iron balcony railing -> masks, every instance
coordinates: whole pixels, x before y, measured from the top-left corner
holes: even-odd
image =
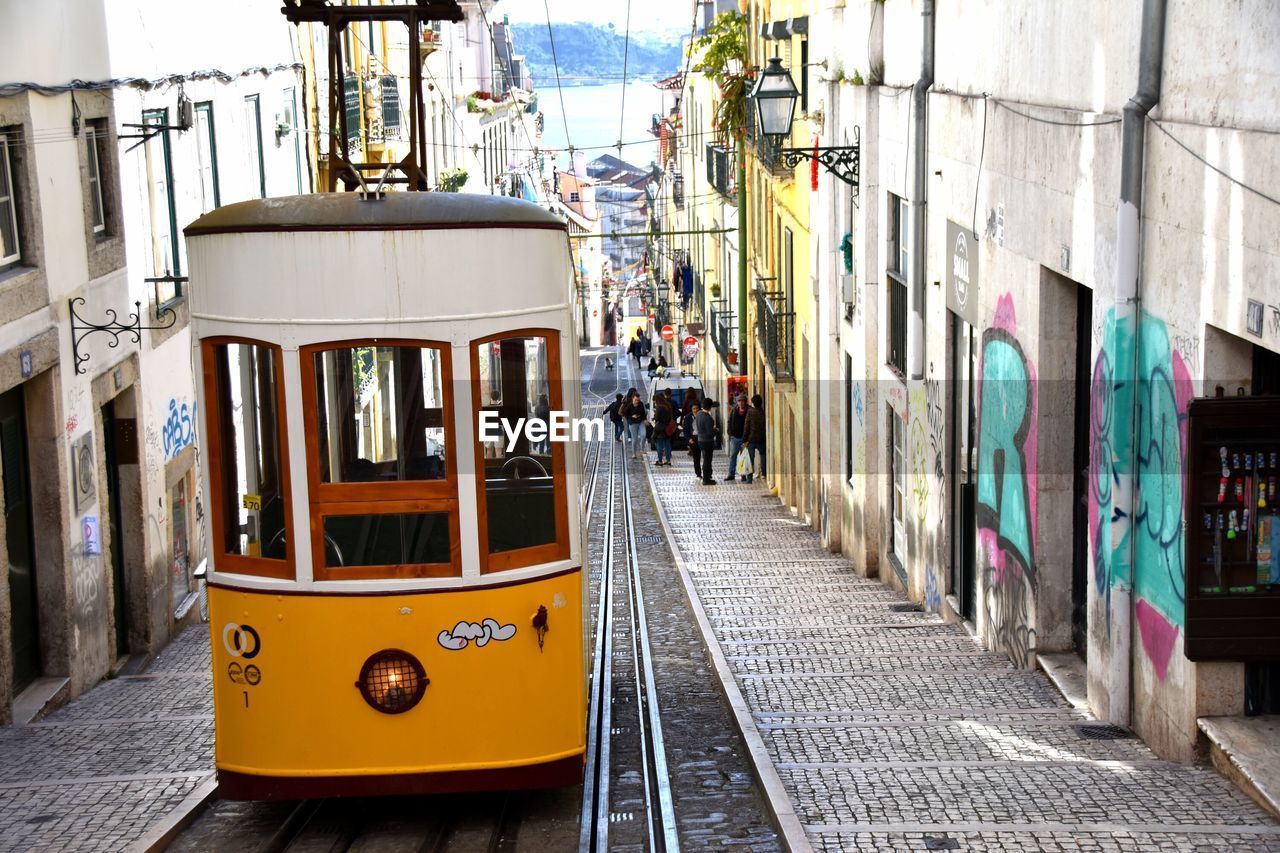
[[[781,141],[777,138],[764,135],[760,131],[754,100],[747,98],[747,121],[746,134],[753,144],[758,159],[764,167],[774,172],[782,173],[791,171],[781,161]]]
[[[731,371],[736,371],[738,358],[736,351],[737,342],[736,337],[737,326],[735,313],[730,306],[729,299],[720,299],[713,302],[711,306],[710,323],[713,342],[724,363]]]
[[[757,335],[766,366],[776,379],[793,379],[793,346],[795,316],[784,293],[777,291],[768,291],[759,285],[755,293],[757,316],[756,323]]]
[[[706,148],[706,157],[707,179],[709,184],[724,197],[730,200],[735,200],[737,195],[736,178],[736,165],[732,151],[717,143],[707,143]]]

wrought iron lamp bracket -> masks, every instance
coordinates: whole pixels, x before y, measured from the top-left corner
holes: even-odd
[[[141,301],[136,301],[131,322],[126,323],[119,321],[116,309],[107,309],[108,322],[99,324],[87,321],[77,313],[77,304],[85,304],[85,299],[80,297],[69,300],[73,360],[76,374],[84,374],[86,370],[83,365],[91,358],[88,354],[80,352],[81,343],[87,336],[99,332],[104,332],[113,336],[107,347],[116,348],[122,335],[132,335],[134,344],[141,344],[141,330],[163,330],[173,327],[177,320],[177,314],[172,308],[164,307],[159,310],[159,318],[169,317],[165,325],[143,325],[141,321],[142,314]]]
[[[854,138],[852,144],[847,146],[822,146],[814,148],[780,148],[777,155],[788,168],[795,169],[803,160],[815,160],[823,165],[831,174],[853,187],[856,195],[860,182],[860,129],[854,126],[853,131]]]

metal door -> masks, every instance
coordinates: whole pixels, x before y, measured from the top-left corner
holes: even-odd
[[[956,314],[948,312],[952,322],[952,352],[949,359],[949,380],[952,392],[949,416],[951,441],[950,481],[954,486],[950,491],[952,533],[951,540],[951,589],[959,603],[962,617],[971,620],[975,614],[976,582],[976,439],[975,378],[976,374],[977,344],[974,328]]]
[[[41,675],[38,608],[25,413],[22,386],[0,395],[0,470],[2,474],[11,618],[11,638],[13,661],[13,695],[17,694]]]

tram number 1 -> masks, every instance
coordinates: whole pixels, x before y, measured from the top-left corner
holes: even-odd
[[[248,691],[242,691],[244,699],[244,704],[245,708],[249,708],[249,695]]]

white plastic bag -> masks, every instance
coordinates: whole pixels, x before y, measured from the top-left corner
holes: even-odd
[[[739,452],[736,468],[736,475],[742,477],[751,476],[753,473],[751,462],[747,449],[744,446]]]

